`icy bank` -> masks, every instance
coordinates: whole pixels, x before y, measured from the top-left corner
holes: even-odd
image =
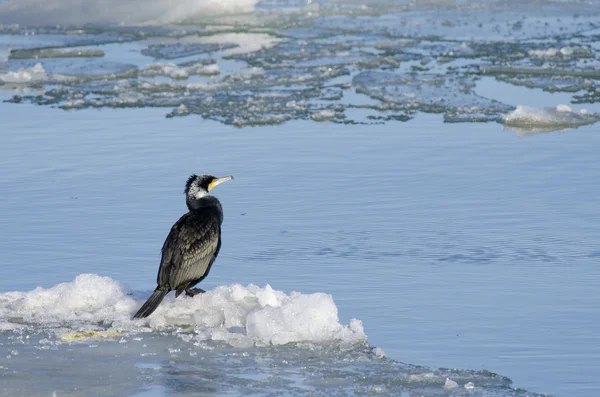
[[[289,295],[281,291],[274,290],[268,285],[263,288],[253,285],[244,286],[237,284],[218,287],[194,298],[169,296],[148,319],[131,321],[131,316],[142,303],[126,293],[123,287],[113,279],[92,274],[81,274],[74,281],[59,284],[47,289],[39,288],[29,292],[11,292],[0,294],[0,329],[43,329],[63,337],[67,334],[70,341],[78,338],[73,332],[86,336],[91,331],[112,335],[116,332],[135,332],[173,329],[180,326],[191,331],[184,339],[198,341],[221,341],[237,347],[281,345],[293,342],[324,343],[366,343],[367,339],[360,321],[353,319],[347,327],[339,322],[337,308],[331,295],[323,293],[305,294],[293,292]]]
[[[517,109],[503,116],[502,123],[509,127],[514,127],[520,129],[529,129],[534,132],[539,130],[548,131],[558,130],[592,124],[600,120],[600,115],[586,110],[575,110],[566,105],[559,105],[555,108],[536,108],[519,105]]]

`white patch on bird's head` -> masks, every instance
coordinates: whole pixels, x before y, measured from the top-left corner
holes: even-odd
[[[234,178],[231,176],[217,178],[212,175],[207,174],[198,176],[194,174],[188,178],[185,189],[187,206],[191,209],[198,208],[198,201],[207,195],[211,189],[224,182]]]
[[[208,190],[202,186],[200,181],[201,180],[197,179],[193,182],[192,183],[187,190],[186,194],[188,199],[199,199],[207,195],[208,194]]]
[[[212,181],[216,179],[213,175],[199,175],[192,174],[188,179],[186,183],[185,193],[186,195],[186,200],[188,207],[192,208],[194,207],[193,203],[207,195],[209,191],[209,185]]]

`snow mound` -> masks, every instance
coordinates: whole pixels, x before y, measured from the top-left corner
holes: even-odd
[[[80,274],[74,281],[58,284],[50,288],[37,288],[28,292],[9,292],[0,294],[0,330],[42,330],[57,334],[64,340],[78,340],[82,336],[104,332],[108,335],[137,332],[187,330],[185,340],[194,342],[203,341],[221,341],[235,347],[282,345],[289,343],[341,343],[345,344],[366,343],[367,339],[360,321],[353,318],[348,325],[342,325],[339,321],[337,308],[331,295],[323,293],[303,294],[296,292],[289,294],[272,289],[268,284],[263,288],[251,284],[247,286],[236,284],[218,287],[194,298],[182,296],[176,299],[173,294],[169,295],[151,316],[142,320],[131,320],[132,316],[143,302],[134,300],[116,280],[93,274]]]
[[[288,295],[281,291],[274,290],[268,285],[263,288],[251,284],[246,287],[236,284],[227,286],[222,286],[193,298],[170,299],[163,302],[156,311],[146,320],[151,328],[158,329],[170,326],[194,326],[196,331],[195,339],[200,341],[211,340],[223,341],[233,346],[244,347],[255,345],[281,345],[293,342],[307,342],[324,343],[337,341],[346,342],[367,342],[360,320],[353,319],[347,327],[339,323],[338,311],[331,295],[323,293],[305,294],[294,292]]]
[[[521,129],[525,129],[550,131],[577,127],[592,124],[600,120],[600,115],[586,110],[575,110],[566,105],[559,105],[555,108],[536,108],[520,105],[515,110],[503,116],[502,123],[507,126]]]
[[[32,84],[45,82],[49,78],[43,66],[39,62],[32,67],[30,68],[22,68],[15,72],[10,71],[6,73],[0,75],[0,83],[11,84]]]
[[[0,327],[9,328],[11,323],[17,325],[25,323],[53,327],[60,325],[71,325],[76,327],[86,323],[90,323],[123,321],[129,318],[136,305],[135,300],[126,294],[121,285],[109,277],[103,277],[93,274],[81,274],[76,277],[74,281],[59,284],[47,289],[39,287],[29,292],[9,292],[0,294]]]

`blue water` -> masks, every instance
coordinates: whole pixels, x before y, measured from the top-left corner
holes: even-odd
[[[541,396],[600,396],[600,246],[600,126],[599,5],[577,1],[371,2],[225,1],[222,9],[188,0],[176,4],[158,0],[140,14],[135,0],[125,0],[99,11],[88,0],[44,2],[33,0],[0,4],[0,396],[130,396],[173,397],[211,395]],[[199,286],[209,292],[195,299],[169,297],[146,323],[129,319],[154,288],[161,246],[171,226],[186,210],[183,186],[191,173],[236,177],[214,190],[225,211],[222,248],[208,278]],[[249,13],[206,18],[206,12],[241,11]],[[245,322],[261,318],[258,337]]]
[[[169,119],[154,109],[67,112],[29,105],[2,104],[3,122],[0,146],[2,195],[0,291],[22,291],[72,280],[79,273],[96,273],[117,279],[133,291],[150,291],[154,286],[160,246],[171,224],[185,211],[182,187],[189,172],[235,175],[235,181],[217,192],[225,211],[222,252],[203,288],[236,282],[271,286],[282,291],[325,292],[333,295],[343,323],[354,317],[362,320],[371,345],[383,348],[388,357],[407,363],[436,367],[487,369],[512,378],[515,387],[556,395],[591,396],[598,390],[597,373],[600,353],[598,291],[599,188],[598,128],[593,126],[563,133],[548,133],[521,138],[495,124],[443,124],[437,116],[422,116],[411,122],[368,127],[296,122],[281,126],[239,129],[193,118]]]

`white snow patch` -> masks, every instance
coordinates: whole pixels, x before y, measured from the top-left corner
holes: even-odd
[[[216,64],[208,64],[210,65],[197,64],[189,66],[179,66],[173,63],[155,63],[144,66],[141,70],[140,74],[147,77],[160,76],[167,76],[176,79],[186,79],[191,75],[215,75],[220,73],[220,67]]]
[[[584,109],[580,110],[575,110],[567,105],[559,105],[555,108],[536,108],[520,105],[515,110],[503,116],[503,124],[510,127],[515,127],[525,129],[530,128],[534,129],[539,128],[544,129],[548,131],[575,127],[592,124],[600,120],[600,115]]]
[[[218,65],[215,63],[216,64],[203,65],[199,65],[196,69],[196,73],[202,75],[216,75],[220,73],[220,69]]]
[[[327,110],[322,110],[320,111],[315,113],[311,115],[311,118],[316,121],[325,121],[335,119],[336,115],[337,114],[333,111]]]
[[[250,67],[248,68],[244,68],[240,70],[237,74],[231,76],[235,78],[235,79],[244,80],[250,79],[254,77],[261,76],[265,75],[265,71],[263,68],[259,67]]]
[[[50,288],[37,288],[28,292],[9,292],[0,294],[0,330],[25,330],[31,328],[48,330],[62,335],[97,330],[107,333],[165,330],[180,326],[193,332],[187,339],[192,343],[203,341],[222,341],[236,347],[279,345],[295,342],[352,344],[357,343],[366,343],[367,339],[360,321],[353,318],[347,326],[339,322],[338,311],[331,295],[323,293],[303,294],[296,292],[289,294],[273,289],[268,285],[263,288],[253,285],[244,286],[237,284],[221,286],[193,298],[182,296],[176,299],[170,293],[151,316],[142,320],[131,320],[132,316],[143,302],[137,301],[127,293],[120,284],[111,278],[92,274],[80,274],[74,281],[58,284]]]
[[[136,307],[136,301],[127,295],[120,284],[108,277],[103,277],[93,274],[80,274],[73,282],[62,283],[46,289],[39,287],[29,292],[9,292],[0,294],[0,328],[9,328],[12,322],[18,329],[24,323],[53,326],[57,324],[70,323],[74,324],[122,321],[127,320]]]
[[[219,80],[199,83],[188,84],[186,87],[188,90],[213,91],[230,89],[231,87],[235,87],[241,83],[249,83],[253,78],[266,75],[264,69],[257,67],[243,68],[236,74],[229,75]]]
[[[238,46],[224,51],[224,55],[244,54],[258,51],[262,49],[267,49],[272,47],[283,40],[272,35],[264,33],[220,33],[201,37],[197,42],[208,44],[234,44]]]
[[[377,358],[381,358],[385,357],[385,352],[382,348],[378,347],[375,350],[375,354]]]
[[[173,113],[177,114],[178,115],[185,115],[189,114],[189,111],[185,104],[181,104],[180,106],[175,109]]]
[[[36,63],[33,67],[29,68],[22,68],[15,72],[8,72],[0,75],[0,83],[25,84],[31,84],[43,82],[49,78],[41,63]]]
[[[453,389],[457,387],[458,387],[458,383],[448,378],[447,377],[444,385],[444,389],[449,389],[447,390]]]
[[[240,347],[256,345],[281,345],[293,342],[367,342],[360,320],[352,320],[348,326],[340,324],[336,306],[330,294],[316,293],[307,295],[295,292],[288,295],[281,291],[274,290],[268,285],[263,288],[251,284],[246,287],[238,284],[227,286],[221,286],[196,297],[165,301],[147,320],[151,328],[160,328],[172,325],[192,325],[196,327],[196,341],[218,340]]]
[[[554,48],[550,48],[545,50],[529,50],[528,55],[532,57],[543,58],[550,58],[558,56],[568,57],[577,56],[587,56],[591,55],[591,49],[587,47],[583,46],[565,46],[559,49]]]

